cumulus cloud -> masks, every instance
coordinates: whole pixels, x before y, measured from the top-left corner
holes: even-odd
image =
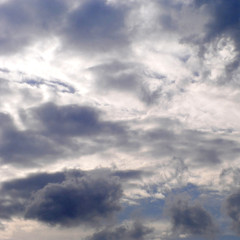
[[[110,217],[115,212],[120,210],[120,205],[119,200],[122,196],[122,192],[119,184],[114,179],[102,177],[100,179],[93,176],[84,176],[75,182],[73,179],[59,184],[49,184],[34,194],[33,198],[27,206],[25,214],[25,219],[34,219],[53,225],[59,224],[63,226],[67,226],[76,225],[82,223],[95,224]]]
[[[92,225],[99,224],[109,219],[117,212],[121,209],[120,200],[122,196],[122,188],[117,174],[106,169],[100,170],[84,171],[74,170],[65,172],[49,173],[43,173],[31,175],[25,178],[8,181],[2,184],[0,192],[1,192],[0,207],[1,211],[0,216],[3,219],[10,219],[15,216],[23,217],[26,219],[33,219],[48,224],[52,226],[59,225],[67,227],[81,224]]]
[[[176,197],[176,200],[169,204],[168,209],[168,213],[171,219],[173,229],[173,233],[174,232],[178,234],[188,234],[193,236],[197,236],[214,237],[217,233],[218,231],[215,223],[211,215],[201,206],[197,204],[190,204],[187,200],[183,198],[183,199]]]

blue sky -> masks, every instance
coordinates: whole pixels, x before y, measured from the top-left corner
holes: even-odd
[[[41,240],[123,240],[196,240],[209,239],[232,240],[238,239],[240,234],[240,134],[240,107],[240,2],[235,0],[37,0],[0,0],[0,183],[0,240]]]

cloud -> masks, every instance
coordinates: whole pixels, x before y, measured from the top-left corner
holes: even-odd
[[[5,114],[3,118],[8,120],[9,122],[1,121],[1,141],[2,143],[0,147],[0,156],[3,163],[11,164],[24,165],[24,166],[28,165],[37,164],[36,157],[49,158],[47,157],[60,154],[61,150],[54,147],[54,143],[49,139],[35,132],[30,130],[22,131],[18,130],[14,124],[10,116]]]
[[[134,222],[131,227],[127,226],[121,226],[114,229],[110,229],[108,228],[103,230],[99,232],[94,234],[92,237],[88,238],[88,240],[123,240],[121,239],[128,240],[135,240],[133,239],[142,240],[147,239],[146,236],[153,232],[153,229],[145,226],[142,223],[138,222]]]
[[[42,1],[38,0],[28,1],[22,0],[18,1],[13,0],[4,2],[0,6],[0,24],[2,31],[0,35],[1,50],[0,50],[2,54],[11,54],[17,52],[21,50],[25,47],[37,41],[41,40],[46,36],[50,37],[50,33],[54,32],[58,25],[62,20],[62,15],[67,9],[67,5],[62,1],[56,0],[50,1],[44,0]]]
[[[223,0],[214,1],[214,0],[207,1],[205,0],[195,0],[195,3],[197,7],[204,7],[205,9],[211,16],[209,23],[206,26],[206,35],[203,41],[207,42],[211,41],[216,38],[226,34],[233,38],[235,41],[238,37],[237,34],[239,31],[238,27],[240,23],[239,20],[240,3],[236,0],[231,0],[227,2]],[[237,41],[236,42],[236,44],[240,44]]]
[[[124,131],[124,129],[120,123],[101,120],[101,112],[97,109],[93,107],[84,106],[78,105],[71,105],[59,106],[55,104],[50,102],[37,107],[30,110],[30,114],[41,124],[44,132],[51,137],[51,135],[70,137],[79,136],[84,137],[84,136],[88,137],[91,135],[109,134],[112,135],[117,134],[121,135]]]
[[[29,176],[25,178],[15,179],[2,183],[1,190],[3,194],[9,195],[14,198],[14,197],[19,198],[23,198],[27,199],[31,197],[32,192],[35,192],[45,187],[47,184],[52,183],[62,183],[66,178],[66,173],[64,172],[57,172],[55,173],[42,173],[30,175]],[[80,173],[79,171],[79,175],[81,176]]]
[[[142,158],[146,158],[159,159],[160,164],[162,159],[166,157],[172,159],[182,159],[185,164],[199,166],[221,165],[224,158],[232,159],[232,162],[237,157],[240,150],[238,142],[224,137],[218,137],[214,134],[193,130],[186,129],[180,122],[173,123],[171,119],[164,119],[158,118],[158,124],[148,129],[142,129],[140,125],[145,123],[145,120],[113,121],[109,121],[106,117],[106,113],[96,108],[83,105],[71,104],[61,106],[48,102],[35,107],[20,110],[20,116],[25,128],[21,130],[16,126],[10,115],[6,114],[2,114],[2,120],[0,124],[2,126],[0,138],[2,143],[0,147],[0,156],[3,164],[9,164],[21,166],[39,166],[43,164],[56,162],[59,159],[74,157],[78,157],[105,152],[115,149],[123,153],[131,152],[133,156],[137,157],[140,152]]]
[[[225,190],[236,190],[239,180],[240,171],[238,167],[240,150],[239,137],[239,81],[240,65],[239,0],[208,0],[65,0],[0,0],[0,166],[1,183],[0,194],[0,219],[6,227],[3,238],[11,239],[22,229],[21,239],[40,238],[53,239],[60,235],[60,228],[71,227],[59,238],[78,238],[84,239],[89,236],[90,240],[107,239],[145,239],[190,238],[194,239],[212,237],[218,233],[215,221],[210,213],[217,217],[221,225],[220,238],[226,238],[222,221],[232,221],[233,229],[239,234],[238,190],[226,199],[226,211],[230,219],[222,219],[219,206]],[[202,205],[178,197],[167,207],[171,222],[167,221],[163,215],[163,205],[169,192],[175,195],[181,191],[187,192]],[[137,211],[142,213],[140,223],[131,223],[131,216]],[[91,171],[74,170],[54,172],[64,168],[96,169]],[[149,219],[149,225],[159,225],[154,233],[145,225]],[[71,232],[72,226],[79,234]],[[113,170],[101,169],[112,166]],[[44,237],[38,233],[44,232]]]
[[[238,187],[240,183],[240,169],[237,167],[229,167],[231,168],[226,168],[222,169],[221,173],[219,175],[219,181],[222,188],[228,190],[232,191],[234,189],[238,188]]]
[[[15,216],[23,217],[26,219],[31,219],[39,221],[52,226],[59,225],[66,227],[75,226],[80,224],[89,225],[99,224],[111,218],[117,212],[121,209],[120,200],[122,196],[122,188],[118,177],[112,172],[106,169],[97,169],[99,170],[85,171],[73,170],[65,172],[49,173],[43,173],[31,175],[25,178],[8,181],[3,183],[0,192],[1,193],[0,206],[1,211],[0,216],[3,219],[10,219]]]
[[[237,141],[232,140],[222,137],[216,137],[216,135],[206,132],[199,131],[195,130],[191,130],[186,128],[179,122],[174,123],[169,119],[165,119],[164,125],[160,124],[145,131],[139,130],[139,134],[138,138],[140,143],[145,146],[145,149],[149,149],[144,153],[148,156],[157,157],[163,156],[161,157],[168,156],[177,157],[183,159],[190,159],[189,164],[197,164],[206,166],[219,164],[220,165],[225,158],[232,159],[238,158],[237,157],[240,149]],[[163,119],[159,119],[159,122],[163,121]]]
[[[226,199],[225,206],[225,210],[228,216],[231,218],[232,222],[232,227],[235,232],[239,235],[240,235],[240,191],[236,191],[238,192],[233,193]]]
[[[125,25],[125,20],[128,10],[123,4],[117,5],[112,2],[101,0],[82,1],[77,3],[73,1],[65,1],[55,0],[51,1],[43,0],[38,0],[28,1],[22,0],[18,1],[14,0],[10,0],[0,4],[0,24],[2,31],[0,35],[1,53],[7,55],[22,51],[26,47],[31,46],[37,42],[41,42],[52,37],[59,40],[61,51],[65,52],[68,51],[75,52],[76,50],[90,55],[98,53],[111,52],[119,52],[119,48],[124,49],[129,43],[127,33],[127,29]]]
[[[86,54],[93,54],[101,52],[102,53],[106,52],[119,51],[119,49],[128,44],[127,36],[125,32],[125,21],[126,9],[120,6],[116,7],[113,3],[102,0],[92,0],[88,1],[83,1],[78,7],[68,14],[64,25],[62,29],[60,34],[62,38],[63,42],[62,49],[73,49],[77,50]]]
[[[3,219],[10,219],[14,216],[22,216],[25,210],[25,206],[33,194],[43,188],[50,183],[62,183],[66,178],[66,172],[58,172],[56,173],[42,173],[30,175],[28,177],[15,179],[8,181],[2,183],[0,191],[1,193],[0,206],[1,210],[0,217]]]
[[[120,186],[116,181],[116,180],[103,177],[87,176],[76,180],[72,179],[69,182],[67,181],[60,184],[49,184],[34,194],[33,198],[28,205],[26,209],[25,216],[26,219],[35,219],[51,225],[55,225],[59,224],[63,226],[68,226],[77,225],[81,223],[87,223],[91,225],[108,218],[112,216],[113,213],[120,210],[120,205],[119,200],[122,196],[122,192]]]
[[[125,144],[123,140],[126,136],[125,129],[120,122],[114,122],[101,120],[99,111],[93,107],[73,105],[58,106],[52,103],[46,103],[36,107],[20,111],[20,116],[27,128],[23,130],[18,129],[10,115],[6,114],[2,114],[1,129],[1,137],[0,156],[3,163],[8,164],[15,164],[21,166],[28,166],[40,165],[49,161],[54,162],[56,159],[71,156],[91,154],[105,150],[101,147],[105,145],[106,149],[119,144]],[[73,139],[77,137],[80,138],[78,142]]]
[[[204,27],[204,34],[202,39],[195,36],[196,43],[201,45],[202,53],[200,54],[207,55],[210,51],[210,47],[212,44],[215,54],[220,54],[219,57],[221,57],[221,52],[228,51],[229,55],[223,54],[226,59],[230,57],[229,54],[231,54],[231,60],[226,62],[224,67],[226,75],[221,80],[222,83],[228,83],[232,82],[234,76],[234,72],[239,69],[240,60],[240,27],[239,13],[240,11],[240,5],[239,1],[235,0],[226,1],[222,0],[216,1],[195,0],[194,2],[197,9],[202,9],[208,17],[208,21]],[[231,45],[234,47],[230,52]]]
[[[197,204],[191,205],[186,199],[176,198],[177,199],[170,204],[169,203],[167,211],[171,219],[173,230],[174,233],[181,234],[189,234],[193,236],[201,236],[214,237],[217,233],[218,231],[213,219],[211,215],[203,208],[199,205]]]
[[[62,106],[58,106],[52,103],[48,103],[34,109],[33,113],[36,119],[42,123],[43,127],[49,135],[71,136],[86,136],[100,133],[102,130],[102,126],[99,120],[99,115],[97,111],[93,108],[82,106],[72,105]]]
[[[154,104],[160,96],[160,89],[156,89],[152,90],[149,88],[146,73],[144,73],[144,66],[141,66],[141,64],[131,62],[115,61],[117,60],[106,63],[92,67],[88,70],[94,75],[96,86],[95,84],[96,91],[101,92],[104,94],[108,93],[109,91],[113,91],[124,94],[132,94],[138,97],[140,101],[148,105]]]
[[[75,93],[75,89],[69,84],[67,84],[63,82],[56,80],[50,80],[40,79],[36,78],[38,79],[25,79],[20,83],[31,85],[29,86],[34,86],[39,88],[40,86],[44,86],[44,85],[49,87],[57,91],[74,94]]]

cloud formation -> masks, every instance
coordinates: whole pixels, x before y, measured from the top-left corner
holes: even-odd
[[[62,21],[63,13],[67,11],[67,5],[62,1],[54,0],[50,2],[45,0],[41,1],[37,0],[32,1],[28,1],[23,0],[19,1],[12,0],[1,3],[0,8],[1,17],[0,20],[1,27],[3,30],[0,36],[1,48],[1,54],[12,54],[22,50],[27,46],[33,43],[43,39],[50,36],[51,33],[54,32],[58,25],[58,23]]]
[[[188,238],[193,240],[218,236],[220,240],[237,237],[239,233],[239,171],[240,135],[239,111],[240,91],[239,85],[240,67],[240,32],[239,27],[240,5],[239,0],[151,0],[147,1],[141,0],[0,0],[0,187],[0,234],[6,240],[18,238],[25,240],[31,239],[35,236],[45,240],[64,239],[69,231],[71,240],[86,239],[90,240],[111,239],[163,239]],[[225,217],[221,213],[220,206],[227,193],[231,192],[225,202]],[[178,192],[190,193],[192,199],[178,198]],[[133,217],[140,212],[142,218],[140,222],[133,222]],[[164,217],[164,205],[167,209],[169,220]],[[168,195],[173,195],[175,201],[171,202]]]
[[[214,237],[215,235],[218,231],[215,223],[212,217],[204,208],[199,205],[195,204],[194,205],[189,203],[186,199],[182,199],[180,198],[175,201],[169,206],[168,213],[171,218],[171,220],[174,233],[175,232],[178,234],[189,234],[195,236],[197,236]]]
[[[33,219],[53,226],[58,225],[68,227],[81,224],[94,225],[107,220],[113,216],[117,212],[121,209],[120,200],[122,196],[122,189],[118,177],[113,173],[107,170],[98,170],[86,172],[74,170],[73,171],[52,173],[53,174],[44,173],[36,174],[25,178],[4,182],[1,188],[1,212],[0,217],[3,219],[9,219],[15,216],[21,216],[27,219]]]
[[[97,52],[110,52],[120,48],[127,44],[127,36],[124,28],[125,26],[125,17],[127,13],[126,9],[119,5],[115,6],[114,3],[108,2],[104,0],[92,0],[90,1],[82,1],[76,9],[75,9],[67,16],[65,24],[60,32],[63,38],[63,47],[72,48],[86,54],[93,54]]]

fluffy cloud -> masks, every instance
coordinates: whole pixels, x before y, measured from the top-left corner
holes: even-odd
[[[64,182],[60,184],[49,184],[34,194],[33,198],[26,208],[25,217],[27,219],[35,219],[53,225],[59,224],[65,226],[69,226],[84,223],[95,224],[102,220],[111,216],[116,211],[120,210],[119,200],[122,194],[120,187],[116,182],[111,179],[105,178],[87,177],[83,177],[75,182],[71,179],[70,182]]]
[[[0,217],[3,219],[9,219],[15,216],[22,216],[26,219],[34,219],[50,225],[59,225],[67,227],[82,224],[92,225],[97,224],[112,217],[114,213],[121,209],[120,200],[122,196],[122,189],[119,180],[118,173],[111,172],[107,170],[98,170],[86,172],[74,170],[69,172],[45,173],[36,174],[25,178],[10,181],[2,183],[1,191],[2,197],[0,203],[1,212]]]
[[[173,205],[169,205],[168,214],[170,215],[173,229],[173,231],[177,233],[178,234],[189,234],[195,236],[201,236],[214,237],[214,236],[217,232],[217,228],[213,219],[211,215],[203,208],[199,205],[194,205],[190,204],[187,200],[183,198],[183,199],[180,198],[175,200],[172,204]]]

